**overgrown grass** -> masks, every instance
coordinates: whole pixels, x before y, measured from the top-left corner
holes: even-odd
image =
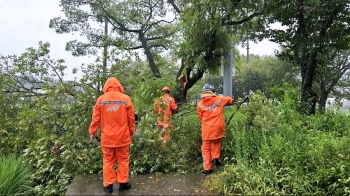
[[[31,189],[32,181],[31,183],[30,177],[31,173],[30,172],[29,166],[28,166],[24,163],[22,158],[18,158],[13,155],[8,155],[10,156],[2,157],[0,159],[0,195],[26,195],[26,192]]]

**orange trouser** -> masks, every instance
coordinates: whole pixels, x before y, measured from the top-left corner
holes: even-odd
[[[203,158],[203,166],[204,170],[211,170],[213,169],[212,162],[213,159],[218,158],[220,157],[220,153],[222,142],[220,137],[219,139],[209,140],[202,140],[202,145],[201,149]]]
[[[172,126],[170,125],[172,124],[168,124],[162,125],[158,124],[158,127],[161,132],[161,136],[163,139],[163,141],[165,141],[169,140],[170,136],[170,131]]]
[[[122,183],[128,182],[129,176],[129,145],[125,145],[127,146],[117,147],[106,147],[102,146],[103,158],[103,185],[106,187],[111,184],[114,184],[115,182]],[[118,166],[117,173],[114,169],[114,167],[117,162]]]

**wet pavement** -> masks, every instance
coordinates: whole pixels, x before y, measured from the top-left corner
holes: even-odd
[[[73,180],[66,194],[67,196],[70,195],[219,195],[208,190],[203,184],[203,182],[206,177],[199,173],[183,174],[169,173],[171,174],[164,174],[158,175],[154,174],[138,175],[130,175],[130,181],[132,185],[131,189],[121,192],[118,191],[119,186],[116,182],[114,185],[114,193],[105,193],[102,184],[102,175],[77,175]]]

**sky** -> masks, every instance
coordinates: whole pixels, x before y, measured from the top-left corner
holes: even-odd
[[[69,52],[65,51],[65,46],[66,42],[75,39],[78,35],[68,34],[59,34],[55,33],[54,29],[49,28],[49,22],[52,17],[64,16],[59,6],[59,0],[0,0],[0,55],[21,55],[28,47],[38,48],[39,41],[50,43],[50,57],[55,60],[60,59],[64,59],[68,68],[66,74],[67,74],[66,78],[72,79],[73,76],[70,71],[75,67],[79,68],[82,63],[86,64],[94,61],[94,58],[84,57],[73,57]]]
[[[50,57],[53,59],[64,59],[68,67],[67,72],[67,78],[71,77],[70,72],[73,67],[80,67],[81,64],[87,64],[96,60],[92,57],[73,57],[69,52],[65,51],[65,43],[78,37],[78,34],[59,34],[55,33],[54,29],[49,28],[49,22],[52,17],[64,16],[59,5],[59,0],[0,0],[0,55],[19,55],[25,51],[28,47],[38,48],[39,41],[48,42],[50,43]],[[274,50],[278,50],[278,46],[274,43],[265,40],[257,44],[250,42],[249,54],[268,55],[274,55]],[[239,51],[243,54],[247,52],[246,48],[238,47]]]

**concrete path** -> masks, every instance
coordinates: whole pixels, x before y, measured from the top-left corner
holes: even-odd
[[[140,175],[130,175],[130,181],[133,187],[129,190],[121,192],[118,191],[119,185],[114,183],[114,193],[105,193],[103,188],[101,175],[77,175],[73,180],[66,194],[67,196],[70,195],[219,195],[212,192],[205,188],[203,184],[203,180],[207,177],[198,173],[194,173],[185,175],[170,173],[172,174],[164,174],[158,175],[154,174]]]

